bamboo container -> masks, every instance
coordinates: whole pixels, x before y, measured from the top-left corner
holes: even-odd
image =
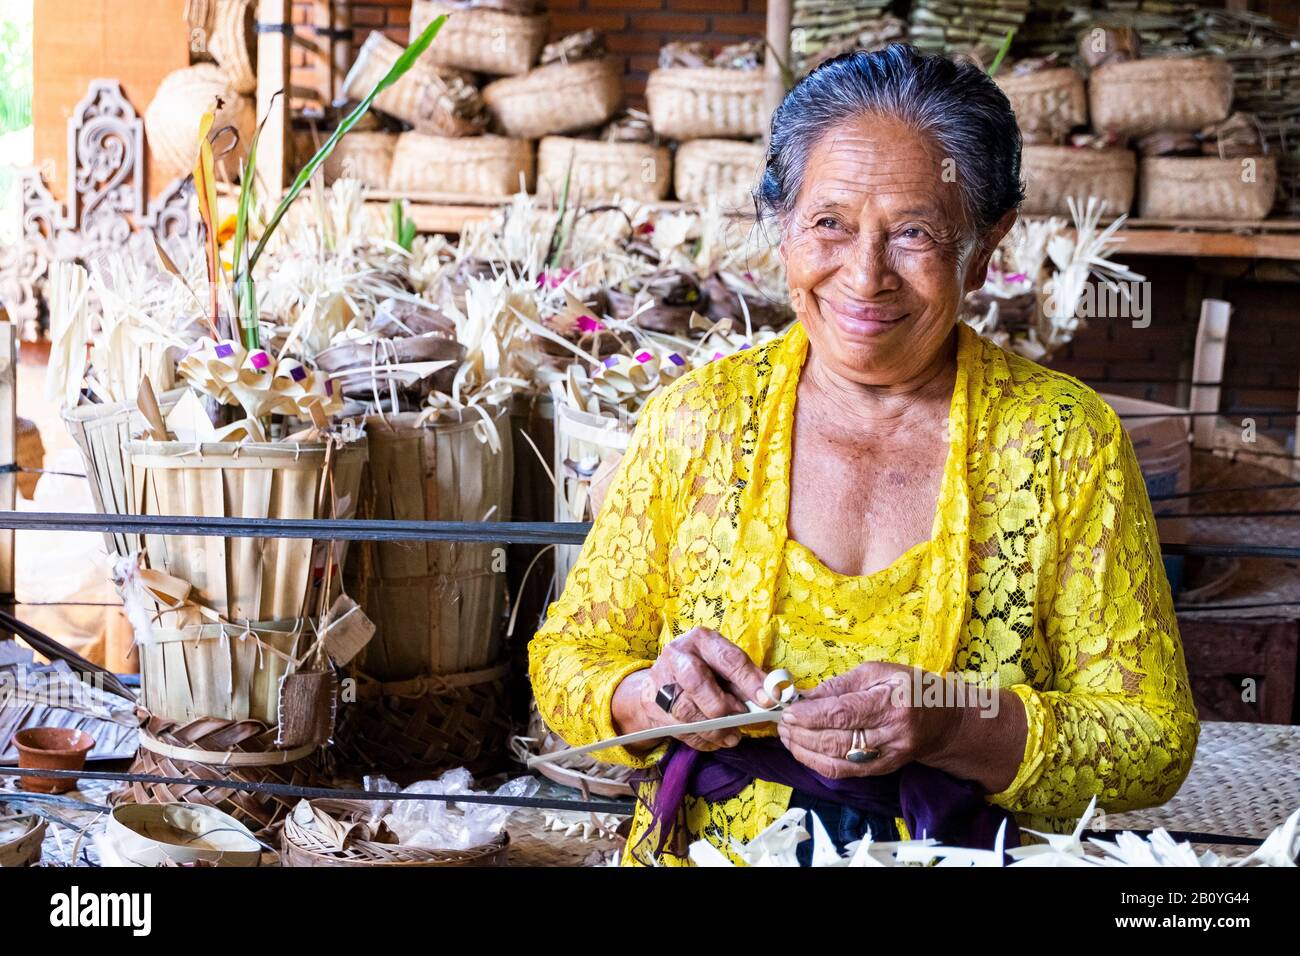
[[[1106,217],[1114,218],[1127,213],[1132,205],[1136,186],[1136,157],[1130,150],[1100,150],[1084,149],[1061,146],[1030,145],[1024,147],[1022,153],[1022,172],[1026,185],[1026,197],[1021,207],[1021,212],[1032,215],[1069,215],[1068,198],[1094,196],[1106,203]]]
[[[752,206],[751,192],[756,185],[764,164],[766,152],[761,144],[722,139],[699,139],[682,143],[678,148],[674,168],[674,188],[676,197],[681,201],[702,204],[714,197],[726,211]]]
[[[482,92],[498,130],[512,137],[534,139],[600,125],[608,121],[623,107],[623,93],[619,67],[614,59],[608,57],[571,63],[555,62],[521,75],[508,77],[489,83]]]
[[[434,64],[497,75],[513,75],[527,72],[537,60],[546,39],[548,20],[545,14],[523,15],[488,9],[464,8],[431,0],[412,0],[410,40],[417,38],[437,15],[450,15],[426,54]]]
[[[285,820],[281,845],[281,865],[292,867],[350,867],[373,868],[466,867],[505,866],[508,857],[509,835],[504,831],[492,842],[464,850],[441,850],[352,839],[342,849],[290,817]],[[345,823],[369,818],[372,808],[368,802],[326,798],[311,801],[314,806]]]
[[[482,197],[498,197],[520,191],[532,192],[534,179],[534,158],[532,142],[491,135],[474,137],[452,138],[429,136],[412,131],[401,134],[396,144],[389,180],[389,188],[395,191],[448,193]]]
[[[371,188],[386,189],[389,182],[394,153],[399,134],[382,131],[359,132],[353,131],[343,138],[325,161],[323,168],[326,185],[340,178],[354,179]]]
[[[253,100],[236,92],[227,75],[214,63],[201,63],[169,73],[159,85],[145,113],[145,126],[149,151],[170,176],[183,176],[191,172],[197,155],[199,123],[203,115],[212,108],[218,97],[225,103],[217,113],[213,127],[234,126],[239,136],[239,147],[225,159],[233,170],[235,161],[241,159],[254,132],[256,121]]]
[[[1083,80],[1074,69],[1066,67],[1039,71],[1022,76],[997,77],[996,83],[1008,97],[1021,132],[1031,135],[1043,135],[1059,140],[1073,128],[1088,124],[1088,99]]]
[[[1225,60],[1215,57],[1142,59],[1108,64],[1093,71],[1089,79],[1089,102],[1092,124],[1097,130],[1135,137],[1158,131],[1195,131],[1228,117],[1232,101],[1232,69]]]
[[[748,138],[763,135],[770,118],[764,102],[765,82],[763,71],[704,67],[657,69],[651,72],[647,81],[646,96],[653,126],[658,135],[671,139],[686,140],[702,138]]]
[[[609,142],[556,136],[548,136],[540,141],[538,155],[538,192],[559,197],[572,163],[571,191],[586,198],[618,197],[646,202],[661,200],[667,197],[671,181],[671,157],[667,148],[650,144]]]
[[[1210,157],[1155,157],[1142,159],[1139,177],[1138,213],[1141,217],[1153,219],[1211,219],[1241,221],[1261,220],[1267,217],[1275,202],[1278,176],[1276,157],[1271,156],[1225,159]]]
[[[256,57],[257,53],[256,4],[253,0],[217,0],[212,31],[208,40],[209,51],[229,80],[233,90],[242,95],[252,95],[257,89]]]
[[[152,599],[158,617],[149,634],[138,634],[143,705],[153,716],[183,723],[206,716],[230,720],[254,719],[272,727],[278,722],[280,678],[290,671],[289,660],[303,654],[316,635],[311,620],[331,597],[321,592],[328,543],[309,539],[269,538],[217,538],[163,534],[143,535],[145,564],[192,586],[188,598],[178,604]],[[324,443],[216,443],[197,446],[178,442],[130,441],[125,448],[134,486],[132,504],[140,515],[198,515],[219,522],[224,518],[297,519],[352,516],[358,496],[366,445],[358,442],[335,451],[328,462]],[[343,548],[334,560],[341,566]]]
[[[0,823],[0,868],[16,868],[36,865],[40,861],[42,854],[42,844],[47,828],[46,822],[37,815],[27,815],[5,823]],[[5,812],[5,805],[0,802],[0,816]]]
[[[430,542],[377,542],[367,545],[361,589],[363,609],[378,628],[359,665],[366,675],[383,682],[474,671],[497,664],[503,651],[498,625],[504,601],[505,566],[503,548],[492,543]],[[456,420],[417,424],[418,412],[371,416],[367,421],[370,457],[361,490],[369,516],[380,520],[477,521],[503,520],[510,513],[513,467],[508,407],[490,409],[490,424],[473,411]],[[486,427],[494,431],[497,449],[481,438]]]

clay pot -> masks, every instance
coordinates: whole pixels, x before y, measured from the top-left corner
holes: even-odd
[[[80,770],[84,768],[88,754],[95,744],[94,739],[84,731],[55,727],[36,727],[18,731],[13,738],[19,753],[19,768],[59,770]],[[78,781],[74,778],[23,777],[19,778],[19,787],[30,792],[47,793],[63,793],[76,789]]]

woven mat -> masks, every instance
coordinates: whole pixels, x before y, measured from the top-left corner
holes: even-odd
[[[1204,722],[1191,774],[1174,798],[1161,807],[1106,816],[1106,830],[1163,828],[1262,839],[1300,806],[1300,726],[1247,723]]]

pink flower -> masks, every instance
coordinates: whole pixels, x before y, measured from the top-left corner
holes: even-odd
[[[605,327],[601,321],[592,316],[584,315],[577,318],[577,325],[580,331],[587,333],[604,329]]]

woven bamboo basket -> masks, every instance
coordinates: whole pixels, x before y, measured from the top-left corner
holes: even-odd
[[[646,202],[666,199],[671,182],[671,155],[666,147],[640,143],[622,143],[549,136],[541,140],[538,151],[538,189],[541,194],[560,195],[571,164],[572,168],[571,189],[585,198],[618,197]]]
[[[64,411],[64,421],[74,441],[81,452],[96,510],[102,514],[135,514],[133,502],[134,485],[129,478],[130,471],[125,452],[126,443],[146,429],[144,419],[134,402],[82,405]],[[105,532],[109,553],[124,556],[138,548],[138,537],[134,535]],[[159,405],[164,414],[171,409],[183,394],[183,390],[176,389],[159,396]]]
[[[252,95],[257,88],[256,57],[257,50],[256,3],[252,0],[217,0],[213,29],[209,39],[209,51],[228,78],[233,89],[241,95]]]
[[[157,616],[149,634],[138,632],[143,705],[154,716],[184,723],[199,717],[278,723],[279,681],[315,638],[313,617],[328,604],[335,581],[324,576],[330,545],[320,540],[280,538],[217,538],[162,534],[143,535],[145,565],[192,586],[188,598],[174,604],[146,596]],[[197,446],[178,442],[132,441],[125,446],[134,488],[131,504],[139,515],[199,515],[219,523],[226,518],[281,519],[348,518],[355,509],[366,452],[364,442],[349,444],[328,455],[322,443],[216,443]],[[338,545],[338,557],[329,558],[341,566],[343,549]]]
[[[287,784],[298,787],[328,786],[313,746],[284,750],[274,747],[275,730],[255,720],[229,721],[207,718],[181,724],[152,716],[140,732],[141,745],[130,768],[130,773],[201,781]],[[159,803],[186,802],[212,807],[230,815],[255,833],[275,826],[299,800],[295,796],[183,784],[151,783],[132,781],[113,792],[110,803]]]
[[[1138,213],[1145,219],[1193,219],[1260,220],[1266,218],[1274,203],[1277,184],[1277,161],[1274,155],[1228,159],[1209,157],[1155,157],[1142,159],[1139,180]]]
[[[236,92],[226,74],[215,64],[202,63],[174,71],[163,79],[145,113],[145,127],[149,151],[169,176],[180,176],[191,172],[197,155],[199,124],[203,114],[212,109],[218,97],[225,103],[216,116],[213,129],[232,125],[238,133],[240,146],[219,161],[231,164],[226,168],[234,169],[234,161],[241,159],[255,129],[256,121],[253,100]]]
[[[498,197],[519,191],[532,192],[534,180],[534,145],[527,140],[488,135],[462,138],[448,138],[429,136],[415,132],[407,132],[400,135],[396,143],[388,188],[397,191],[425,191],[488,197]]]
[[[1040,71],[1022,76],[1006,76],[997,78],[997,84],[1007,96],[1022,132],[1033,135],[1042,135],[1059,139],[1075,127],[1088,124],[1088,101],[1084,82],[1075,70],[1067,67]]]
[[[527,72],[537,60],[546,39],[548,19],[544,14],[522,15],[487,9],[463,9],[451,4],[433,2],[429,0],[412,0],[410,39],[415,39],[437,15],[450,15],[427,54],[432,63],[495,75],[513,75]]]
[[[481,867],[506,865],[510,842],[508,834],[504,831],[492,842],[464,850],[433,850],[419,847],[351,839],[342,850],[290,817],[285,820],[282,834],[280,859],[283,866],[292,867]],[[343,822],[368,819],[372,808],[367,802],[337,799],[312,800],[312,805]]]
[[[1092,72],[1089,81],[1089,102],[1092,125],[1099,131],[1138,136],[1157,131],[1194,131],[1228,117],[1232,101],[1232,69],[1226,61],[1212,57],[1144,59],[1107,64]]]
[[[15,815],[11,818],[5,804],[0,803],[0,868],[12,868],[32,866],[40,861],[42,853],[42,844],[47,828],[46,822],[38,816],[29,814]]]
[[[716,137],[725,138],[747,138],[763,135],[770,118],[764,100],[765,82],[762,70],[742,70],[708,67],[659,69],[651,72],[647,81],[646,96],[653,126],[660,136],[682,140]]]
[[[452,71],[440,71],[433,63],[421,58],[401,78],[379,93],[373,102],[374,107],[409,124],[421,133],[450,137],[478,135],[484,129],[488,118],[478,93],[466,79]],[[342,95],[349,100],[362,100],[391,68],[403,52],[404,47],[376,30],[367,38],[342,84]],[[442,42],[440,35],[434,46]]]
[[[572,477],[566,473],[565,462],[599,461],[602,466],[616,464],[625,452],[631,437],[631,430],[616,418],[578,410],[569,404],[557,404],[555,419],[554,471],[557,481],[555,496],[555,522],[587,521],[592,519],[591,476]],[[578,545],[558,545],[556,549],[556,594],[560,592],[582,548]]]
[[[372,679],[394,681],[479,670],[499,661],[502,651],[499,625],[504,599],[505,566],[502,548],[492,543],[430,542],[373,542],[353,553],[361,565],[360,602],[377,629],[360,662],[361,670]],[[370,456],[361,491],[366,513],[379,520],[500,521],[510,514],[514,458],[507,406],[492,409],[490,423],[471,410],[463,418],[419,424],[417,412],[371,417],[366,421]],[[484,440],[484,429],[491,429],[492,444]]]
[[[1137,167],[1135,154],[1128,150],[1092,150],[1060,146],[1028,145],[1022,150],[1022,172],[1026,185],[1026,197],[1021,207],[1021,212],[1032,215],[1069,215],[1068,198],[1095,196],[1106,204],[1106,217],[1114,218],[1127,213],[1133,203]]]
[[[454,767],[465,767],[474,773],[498,771],[507,752],[512,729],[508,704],[509,665],[503,662],[484,669],[459,674],[431,675],[404,681],[374,681],[361,677],[357,679],[355,700],[340,703],[338,725],[329,757],[352,774],[378,771],[404,777],[424,775]]]
[[[572,63],[552,63],[519,76],[506,77],[488,84],[482,93],[499,131],[513,137],[531,139],[569,132],[605,123],[623,107],[623,93],[619,67],[616,61],[609,57]]]
[[[752,205],[751,191],[756,184],[765,160],[765,148],[760,144],[722,139],[698,139],[683,143],[678,147],[674,167],[674,187],[676,197],[683,202],[703,203],[715,197],[724,209],[737,209]]]
[[[358,132],[354,131],[341,139],[324,163],[325,182],[329,184],[340,178],[355,179],[372,188],[386,189],[388,185],[398,134],[384,131]]]

